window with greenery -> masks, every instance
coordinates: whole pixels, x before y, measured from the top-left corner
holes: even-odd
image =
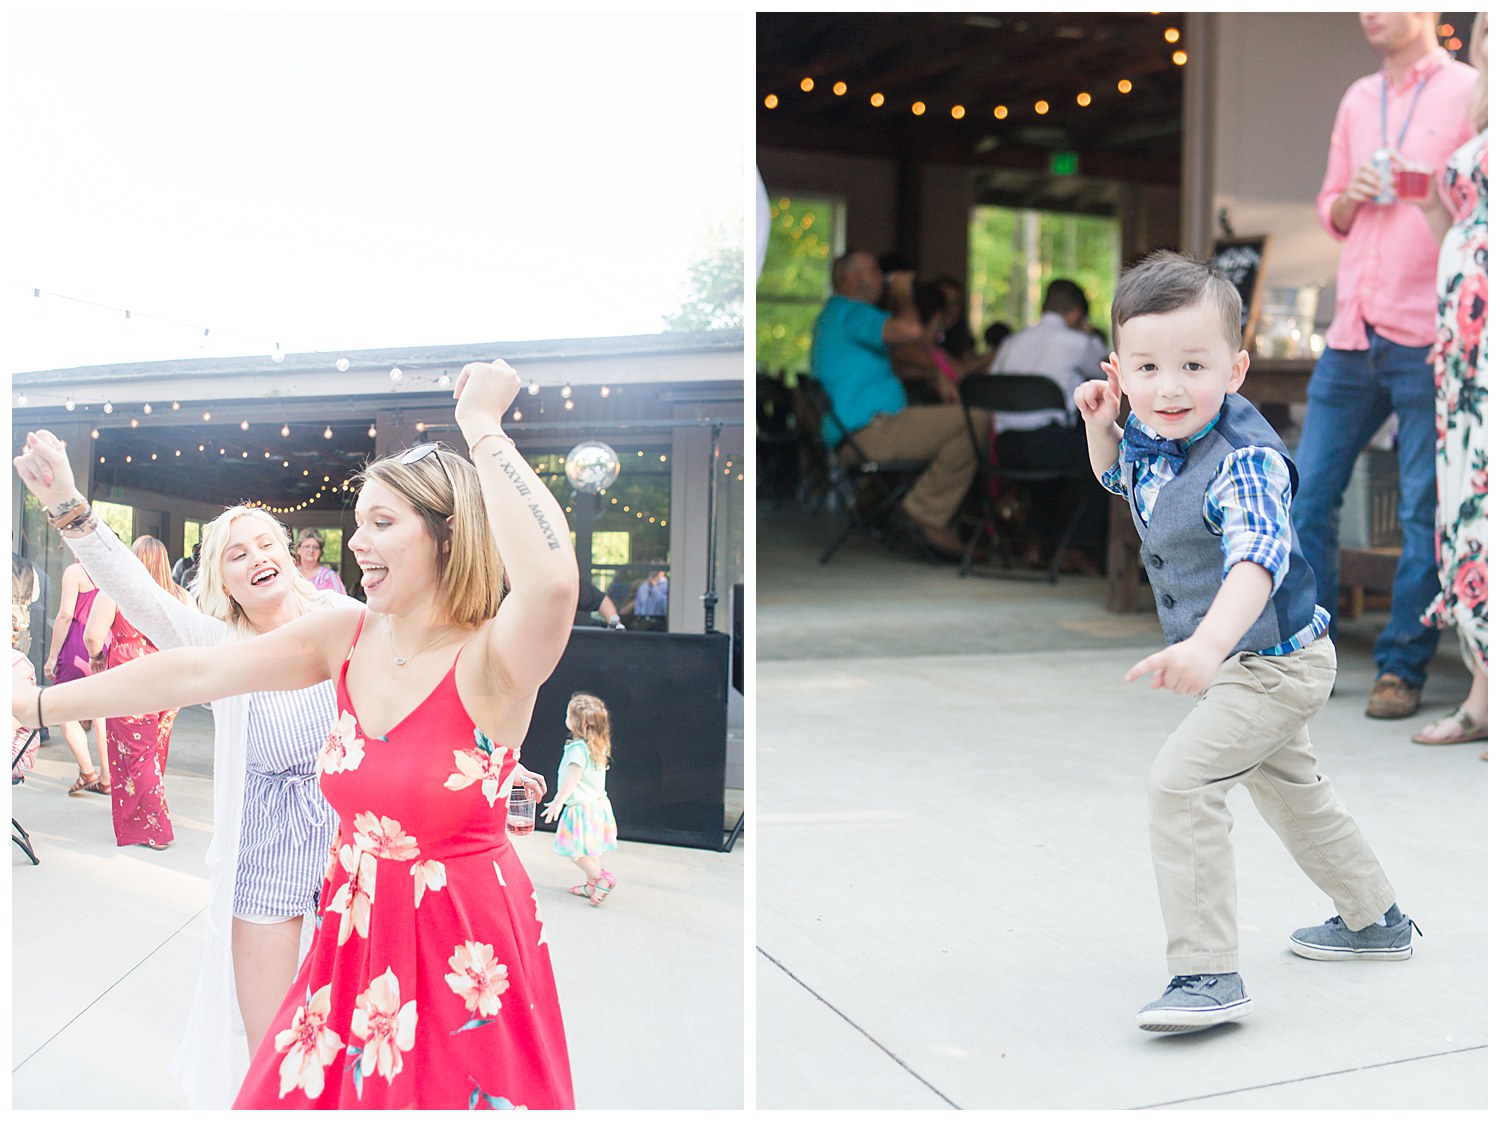
[[[1108,334],[1109,312],[1119,268],[1119,226],[1114,218],[981,206],[972,210],[970,229],[970,317],[975,336],[981,338],[990,324],[1000,320],[1016,331],[1037,322],[1047,286],[1054,279],[1071,279],[1081,286],[1090,300],[1090,322]]]
[[[843,240],[842,205],[830,198],[782,196],[771,199],[771,225],[764,265],[757,288],[756,369],[776,375],[785,372],[789,377],[807,371],[813,325],[830,292],[829,270]]]
[[[97,500],[90,502],[94,511],[100,518],[115,534],[120,540],[128,545],[134,542],[134,508],[129,505]]]
[[[668,525],[671,502],[671,455],[666,446],[616,446],[622,469],[614,484],[598,496],[575,493],[564,472],[567,448],[542,452],[527,447],[526,456],[540,478],[548,485],[575,529],[581,524],[577,504],[593,503],[592,531],[587,544],[591,565],[580,577],[606,592],[629,621],[634,588],[654,569],[670,569],[670,533]]]

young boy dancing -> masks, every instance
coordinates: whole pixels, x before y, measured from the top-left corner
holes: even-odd
[[[1316,583],[1291,527],[1290,506],[1297,487],[1296,470],[1275,431],[1237,391],[1246,376],[1250,357],[1241,347],[1241,300],[1234,286],[1212,266],[1161,250],[1123,274],[1111,312],[1116,350],[1103,365],[1108,380],[1089,381],[1075,391],[1093,467],[1106,489],[1125,497],[1143,544],[1141,553],[1169,645],[1130,668],[1126,680],[1150,676],[1151,686],[1197,697],[1195,707],[1155,757],[1148,779],[1151,847],[1167,935],[1167,963],[1173,976],[1164,995],[1138,1012],[1137,1024],[1150,1032],[1188,1032],[1242,1017],[1252,1010],[1237,968],[1236,890],[1227,793],[1241,782],[1300,867],[1335,902],[1339,915],[1291,935],[1291,950],[1313,960],[1410,957],[1412,922],[1396,907],[1394,892],[1363,835],[1317,767],[1306,726],[1330,695],[1336,667],[1327,611],[1316,603]],[[1124,430],[1117,424],[1123,391],[1131,403]]]

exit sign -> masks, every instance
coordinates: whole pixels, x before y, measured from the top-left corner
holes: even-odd
[[[1062,176],[1075,175],[1078,171],[1078,156],[1076,152],[1067,151],[1052,153],[1050,160],[1050,170],[1053,175]]]

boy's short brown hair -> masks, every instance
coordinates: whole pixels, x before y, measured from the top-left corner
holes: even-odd
[[[1218,316],[1232,353],[1243,348],[1242,300],[1237,290],[1224,274],[1211,264],[1170,250],[1157,250],[1123,273],[1116,290],[1112,308],[1112,330],[1117,347],[1122,324],[1140,315],[1162,314],[1206,302]]]

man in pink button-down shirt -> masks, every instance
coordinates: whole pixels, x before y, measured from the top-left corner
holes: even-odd
[[[1375,153],[1383,148],[1394,165],[1420,164],[1439,172],[1451,153],[1474,134],[1467,112],[1476,79],[1475,70],[1452,59],[1437,43],[1435,13],[1360,13],[1366,40],[1384,58],[1381,70],[1354,83],[1342,98],[1334,123],[1326,174],[1317,202],[1320,218],[1333,236],[1344,243],[1338,272],[1336,314],[1309,385],[1308,412],[1296,454],[1301,483],[1291,513],[1300,544],[1317,577],[1318,601],[1334,615],[1332,634],[1336,640],[1339,584],[1338,513],[1359,452],[1391,412],[1397,413],[1402,547],[1393,586],[1391,619],[1375,644],[1376,681],[1366,711],[1370,717],[1400,718],[1415,712],[1439,635],[1419,620],[1439,588],[1435,549],[1435,386],[1429,352],[1435,338],[1437,243],[1418,205],[1401,201],[1384,202]]]

